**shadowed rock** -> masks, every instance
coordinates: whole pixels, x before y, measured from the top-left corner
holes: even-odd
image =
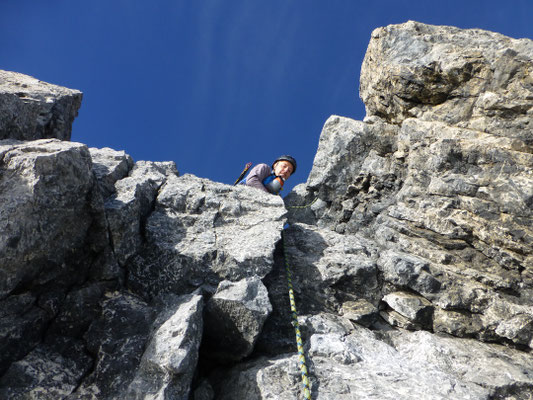
[[[126,391],[125,397],[131,399],[161,398],[176,399],[188,399],[191,383],[198,358],[198,352],[202,336],[203,323],[202,316],[203,300],[201,295],[186,295],[181,297],[171,296],[162,297],[159,301],[159,314],[154,324],[154,330],[139,365],[136,375]]]
[[[268,291],[258,277],[251,277],[237,282],[223,281],[219,284],[217,291],[207,304],[206,315],[206,344],[208,357],[227,363],[229,361],[237,361],[247,356],[251,353],[265,321],[273,309],[268,298]]]
[[[77,115],[81,105],[82,95],[80,91],[74,90],[44,82],[29,76],[14,72],[0,70],[0,140],[5,139],[32,140],[48,138],[56,138],[62,140],[70,140],[73,120]]]

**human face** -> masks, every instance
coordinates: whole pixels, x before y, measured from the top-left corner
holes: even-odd
[[[293,167],[291,163],[287,161],[283,160],[277,162],[274,166],[274,172],[276,176],[280,176],[285,180],[289,178],[293,171]]]

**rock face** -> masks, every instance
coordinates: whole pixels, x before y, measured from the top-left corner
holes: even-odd
[[[129,263],[128,287],[141,295],[150,298],[163,291],[186,292],[200,287],[208,291],[214,291],[221,280],[235,281],[254,276],[263,277],[271,271],[273,264],[273,252],[284,223],[285,210],[281,198],[265,194],[261,195],[247,187],[233,187],[188,175],[179,177],[171,176],[161,188],[155,202],[155,208],[145,222],[145,243]]]
[[[411,21],[405,24],[375,29],[362,65],[360,94],[365,104],[368,116],[377,116],[389,123],[400,125],[407,119],[412,118],[425,121],[438,121],[450,126],[454,126],[516,140],[513,150],[522,151],[533,144],[532,109],[531,88],[533,84],[533,77],[530,70],[533,51],[530,39],[512,39],[496,33],[478,30],[462,30],[457,28],[429,26]]]
[[[437,336],[424,331],[412,332],[393,332],[386,335],[387,340],[368,329],[352,325],[344,319],[339,319],[332,316],[316,315],[300,320],[308,328],[306,349],[312,384],[312,398],[325,399],[462,399],[525,398],[530,393],[531,379],[528,375],[533,367],[531,355],[500,346],[481,343],[471,339],[454,339]],[[297,356],[293,354],[286,354],[270,359],[260,358],[237,366],[224,374],[217,389],[220,399],[262,399],[266,398],[301,399],[299,376],[296,368]],[[522,397],[511,397],[515,394]]]
[[[0,140],[5,139],[33,140],[47,138],[57,138],[63,140],[70,140],[72,124],[81,105],[82,92],[50,84],[22,74],[0,70],[0,120]]]
[[[202,315],[203,301],[201,295],[186,295],[181,297],[169,296],[163,299],[164,308],[156,322],[157,329],[153,334],[143,355],[136,375],[126,391],[125,397],[133,399],[158,398],[187,398],[190,391],[190,387],[198,360],[198,354],[201,341],[203,324]]]
[[[374,265],[376,280],[358,277],[351,287],[364,286],[358,290],[348,290],[356,298],[350,303],[325,304],[321,311],[337,310],[353,320],[372,312],[372,307],[366,307],[364,312],[351,312],[350,306],[366,301],[378,308],[380,318],[370,327],[377,330],[384,321],[395,328],[431,332],[511,346],[518,356],[530,360],[532,343],[533,235],[533,154],[532,139],[533,87],[529,71],[533,64],[533,41],[507,38],[488,32],[410,23],[374,30],[361,73],[361,94],[368,113],[364,122],[333,116],[325,123],[312,171],[306,184],[296,188],[285,200],[288,205],[314,202],[309,208],[289,210],[292,229],[297,226],[291,250],[299,261],[317,252],[320,260],[303,262],[321,271],[317,278],[339,299],[348,298],[338,284],[329,284],[325,270],[329,273],[343,263],[329,261],[326,268],[319,267],[326,259],[330,244],[323,251],[316,245],[335,232],[342,238],[334,241],[344,246],[348,238],[364,238],[373,244],[362,251],[360,243],[343,249],[344,261],[354,253],[367,258],[351,265]],[[496,385],[492,379],[476,383],[489,391],[479,396],[524,396],[532,386],[531,379],[515,379]],[[464,398],[456,385],[448,394],[433,390],[419,398]],[[387,333],[389,342],[398,350],[396,336],[410,342],[412,334]],[[445,365],[443,348],[433,351],[439,360],[435,365]],[[354,388],[348,391],[355,399],[361,393]],[[446,339],[447,345],[457,343],[460,350],[459,339]],[[310,229],[317,235],[312,241],[307,233]]]
[[[533,391],[533,119],[533,42],[483,31],[431,26],[412,22],[374,30],[361,71],[361,95],[368,111],[364,122],[332,115],[326,122],[309,179],[283,199],[248,187],[234,187],[187,175],[180,176],[174,163],[134,161],[126,153],[110,149],[88,149],[84,144],[43,138],[35,101],[1,102],[0,121],[0,163],[0,399],[290,399],[303,398],[284,268],[290,267],[313,399],[528,399]],[[18,77],[1,90],[15,94],[26,77]],[[51,111],[48,126],[58,127],[68,118]],[[44,100],[69,90],[49,87]]]
[[[275,247],[281,236],[286,214],[282,199],[247,187],[236,188],[187,175],[180,177],[173,162],[134,162],[126,153],[108,149],[90,149],[82,144],[52,139],[25,141],[8,139],[0,141],[0,252],[0,304],[0,398],[27,398],[113,399],[132,398],[189,398],[198,361],[204,328],[204,303],[220,306],[229,312],[218,319],[239,325],[243,348],[241,358],[249,354],[271,309],[267,291],[260,280],[273,269]],[[209,340],[219,340],[208,327],[204,347],[213,347]],[[224,301],[234,302],[233,306],[221,306]]]
[[[273,309],[268,297],[268,292],[266,288],[258,277],[252,277],[236,282],[224,281],[219,284],[217,291],[209,301],[207,305],[206,322],[206,334],[215,345],[207,350],[209,356],[223,362],[238,361],[247,356],[251,353],[266,320]]]

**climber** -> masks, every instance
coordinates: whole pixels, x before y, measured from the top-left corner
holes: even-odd
[[[259,164],[252,168],[246,179],[245,184],[273,194],[279,194],[283,187],[284,182],[296,171],[296,161],[291,155],[282,155],[275,160],[271,166],[264,164]]]

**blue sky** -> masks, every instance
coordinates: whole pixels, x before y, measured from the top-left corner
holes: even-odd
[[[270,162],[280,154],[291,154],[299,161],[298,171],[286,184],[284,195],[296,184],[305,182],[310,171],[323,124],[332,113],[360,120],[364,118],[364,107],[358,96],[360,68],[373,28],[414,20],[424,23],[491,30],[516,38],[533,38],[533,1],[401,1],[360,2],[353,0],[144,0],[48,0],[3,0],[0,5],[0,69],[21,72],[45,81],[81,90],[84,94],[83,103],[73,127],[72,140],[94,147],[109,147],[127,152],[136,160],[175,161],[181,173],[190,173],[224,183],[233,183],[246,162]]]

